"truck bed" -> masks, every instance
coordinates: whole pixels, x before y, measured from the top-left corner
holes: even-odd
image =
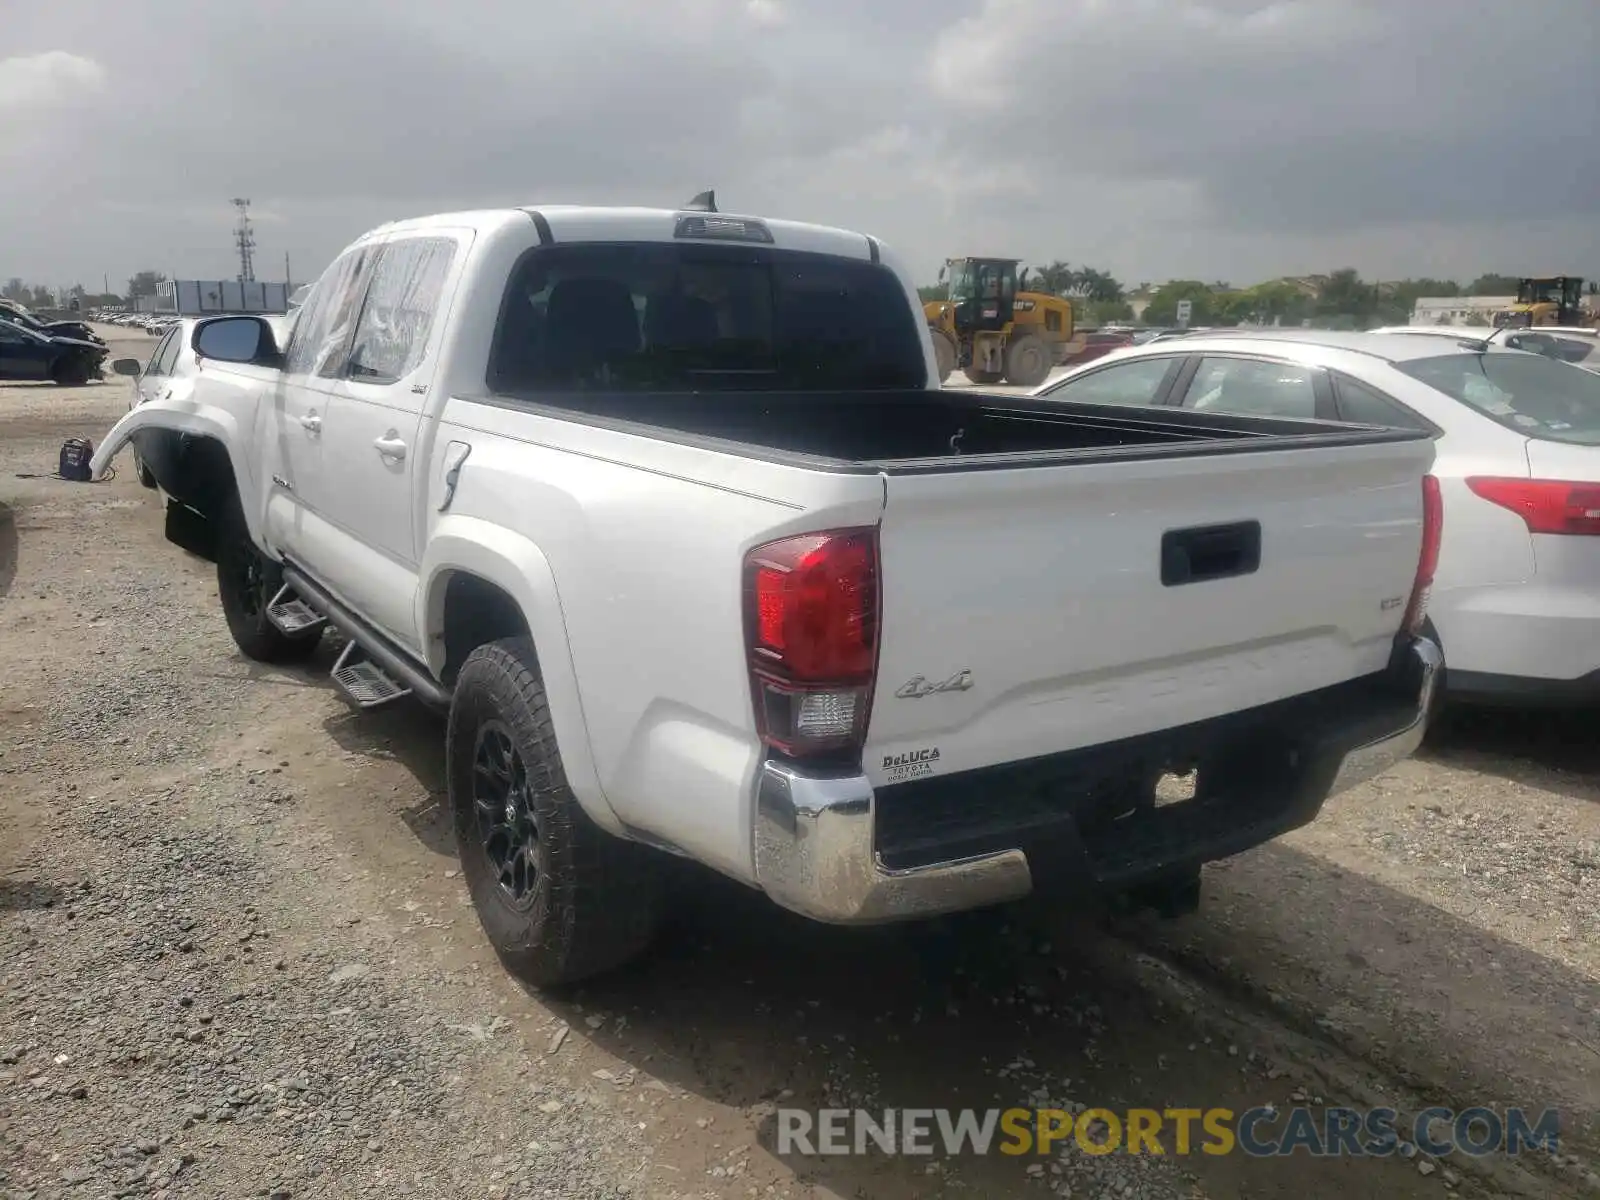
[[[956,459],[1000,467],[1086,458],[1104,460],[1267,449],[1414,440],[1424,435],[1407,431],[1356,427],[1332,422],[1201,413],[1174,408],[1117,408],[967,391],[713,392],[639,394],[618,392],[540,397],[535,406],[561,416],[632,431],[735,446],[763,456],[804,457],[831,468],[904,473],[950,469]]]

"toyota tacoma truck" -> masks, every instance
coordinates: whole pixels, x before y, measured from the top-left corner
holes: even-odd
[[[1441,528],[1431,440],[1407,430],[942,390],[912,279],[887,247],[863,233],[723,213],[705,196],[684,210],[548,206],[428,217],[385,225],[356,240],[317,279],[286,337],[257,315],[199,321],[194,386],[138,405],[111,429],[92,460],[97,475],[136,434],[169,439],[165,452],[144,454],[166,499],[168,539],[215,562],[222,612],[243,655],[279,665],[308,659],[329,626],[344,636],[332,679],[360,707],[410,696],[443,712],[450,806],[464,874],[486,935],[510,967],[542,986],[605,971],[644,948],[659,918],[673,856],[706,865],[824,923],[886,922],[1009,902],[1045,888],[1161,897],[1174,912],[1193,906],[1202,864],[1251,848],[1313,819],[1328,796],[1391,766],[1420,742],[1441,656],[1420,632]]]

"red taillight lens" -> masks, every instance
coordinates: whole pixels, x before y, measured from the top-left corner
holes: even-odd
[[[1523,518],[1531,533],[1562,535],[1600,535],[1600,484],[1581,482],[1500,477],[1468,477],[1466,482],[1471,491],[1480,497],[1514,512]]]
[[[876,667],[878,636],[878,557],[876,529],[852,529],[797,536],[760,546],[747,553],[745,564],[746,630],[756,716],[763,737],[771,747],[793,756],[858,749],[864,736]]]
[[[1423,523],[1421,548],[1413,588],[1404,619],[1403,628],[1412,635],[1420,632],[1426,615],[1432,585],[1437,568],[1442,537],[1443,515],[1442,496],[1438,479],[1431,475],[1425,475],[1422,481]]]

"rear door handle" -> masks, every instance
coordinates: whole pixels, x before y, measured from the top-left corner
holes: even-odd
[[[1165,531],[1161,543],[1161,581],[1164,586],[1176,586],[1251,574],[1259,569],[1261,558],[1261,527],[1258,521],[1253,520],[1229,524]]]
[[[399,438],[396,431],[392,430],[375,440],[373,445],[383,457],[402,461],[406,457],[407,447],[405,442]]]
[[[309,412],[299,418],[299,422],[305,430],[313,434],[319,434],[322,427],[322,418],[314,412]]]

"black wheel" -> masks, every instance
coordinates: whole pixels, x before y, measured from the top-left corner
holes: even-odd
[[[158,487],[157,480],[140,456],[136,444],[130,448],[137,479],[141,485],[148,489],[154,490]]]
[[[305,661],[315,652],[320,641],[320,631],[295,637],[288,636],[269,621],[266,608],[282,584],[281,568],[260,553],[251,539],[236,498],[228,503],[217,522],[216,562],[219,597],[231,633],[241,653],[254,661],[278,664]]]
[[[662,871],[659,852],[609,835],[587,817],[566,782],[532,641],[519,637],[479,646],[466,660],[456,681],[448,723],[447,750],[448,785],[462,870],[483,929],[508,968],[537,987],[570,984],[620,965],[647,947],[659,922]]]
[[[76,386],[86,384],[91,377],[93,370],[88,360],[80,355],[73,355],[58,362],[55,367],[52,376],[52,381],[61,386]]]
[[[950,335],[941,329],[934,328],[930,330],[934,350],[939,384],[943,384],[954,371],[957,363],[957,347]]]
[[[1007,381],[1013,385],[1034,387],[1044,382],[1053,364],[1053,355],[1050,346],[1038,335],[1029,333],[1014,337],[1007,347],[1005,355],[1005,369]]]
[[[982,369],[971,366],[964,368],[964,373],[972,383],[982,386],[992,385],[1000,382],[1003,376],[1002,372]]]
[[[1446,708],[1447,665],[1442,664],[1436,676],[1434,689],[1426,715],[1430,728],[1437,726],[1445,714]],[[1436,628],[1430,618],[1425,617],[1421,633],[1443,651],[1443,644]]]

